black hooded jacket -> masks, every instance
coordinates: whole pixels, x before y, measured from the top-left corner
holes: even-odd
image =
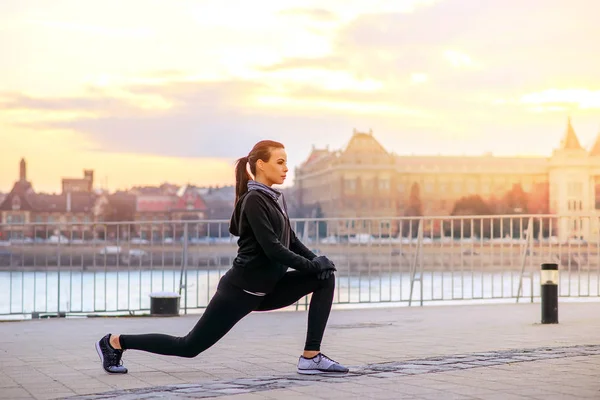
[[[238,244],[238,253],[233,262],[233,267],[224,275],[235,285],[243,289],[254,292],[269,293],[289,268],[314,273],[320,271],[319,265],[312,261],[317,256],[302,244],[291,228],[288,217],[283,213],[278,203],[267,194],[257,190],[252,190],[241,196],[237,203],[230,222],[230,233],[239,237]],[[289,239],[289,249],[286,243]]]

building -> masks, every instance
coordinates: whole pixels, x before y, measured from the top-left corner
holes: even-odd
[[[94,170],[84,170],[84,178],[62,178],[62,193],[91,193],[93,192],[94,176]]]
[[[459,200],[472,195],[478,195],[487,202],[494,203],[513,191],[522,190],[528,199],[526,204],[503,209],[503,213],[551,213],[569,217],[561,221],[560,237],[597,237],[599,227],[579,215],[600,215],[600,136],[590,151],[583,150],[569,119],[563,140],[550,157],[498,157],[488,154],[481,156],[402,156],[387,152],[371,133],[354,132],[346,148],[338,151],[314,148],[306,160],[295,171],[295,195],[304,216],[313,217],[317,215],[334,218],[381,218],[379,226],[368,226],[369,230],[398,233],[385,217],[428,215],[445,216],[459,213],[455,208]],[[355,226],[359,221],[349,221],[336,229],[341,233],[350,234],[366,230],[367,226]],[[411,199],[418,198],[421,210],[415,212]]]
[[[235,188],[232,184],[231,186],[200,188],[198,190],[206,205],[206,212],[207,226],[208,231],[206,235],[213,237],[229,237],[229,221],[233,213],[235,198]],[[217,220],[224,221],[228,222],[217,222]]]
[[[204,220],[206,216],[206,205],[197,188],[189,185],[182,186],[175,193],[171,186],[163,185],[159,187],[151,187],[137,188],[131,192],[136,198],[135,214],[136,230],[140,238],[147,240],[163,240],[167,238],[181,238],[187,228],[189,237],[198,237],[206,235],[207,227],[204,222],[190,222]],[[186,223],[173,223],[169,221],[191,221]]]
[[[0,222],[3,226],[0,230],[1,239],[47,238],[53,236],[63,235],[69,239],[82,239],[91,235],[91,225],[87,224],[94,220],[94,211],[96,194],[87,192],[67,192],[60,194],[44,194],[36,193],[27,178],[26,162],[23,158],[20,162],[19,179],[0,204]]]

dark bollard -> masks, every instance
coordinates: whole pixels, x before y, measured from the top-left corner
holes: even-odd
[[[559,277],[558,268],[558,264],[554,263],[543,263],[541,266],[540,283],[541,281],[541,297],[542,319],[542,324],[554,324],[558,323],[558,283]]]
[[[155,292],[150,294],[150,314],[153,316],[179,316],[180,300],[180,294],[173,292]]]

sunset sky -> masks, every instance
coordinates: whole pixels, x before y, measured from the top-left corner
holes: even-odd
[[[247,154],[254,143],[262,139],[280,140],[286,145],[291,168],[305,160],[313,146],[342,149],[355,129],[372,132],[388,150],[400,154],[443,154],[550,155],[562,137],[569,115],[583,146],[591,146],[600,131],[600,3],[596,0],[324,0],[213,0],[13,0],[0,3],[0,191],[8,192],[17,178],[20,157],[28,160],[28,175],[37,191],[59,192],[61,177],[81,177],[85,168],[95,169],[97,185],[113,190],[141,184],[192,183],[201,185],[233,183],[233,159]]]

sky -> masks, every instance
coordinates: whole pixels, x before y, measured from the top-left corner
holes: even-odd
[[[600,56],[598,49],[600,3],[596,0],[364,0],[256,0],[252,2],[237,0],[19,0],[0,3],[0,191],[8,192],[18,176],[19,159],[26,157],[29,177],[37,191],[59,192],[61,177],[82,177],[84,168],[95,170],[96,186],[111,190],[169,182],[178,184],[221,185],[234,183],[234,160],[247,154],[256,141],[275,139],[285,144],[290,168],[287,185],[293,184],[293,169],[309,157],[312,147],[344,150],[354,130],[371,131],[387,150],[398,154],[478,155],[489,152],[498,155],[549,156],[562,139],[569,116],[583,146],[591,146],[600,131]]]

